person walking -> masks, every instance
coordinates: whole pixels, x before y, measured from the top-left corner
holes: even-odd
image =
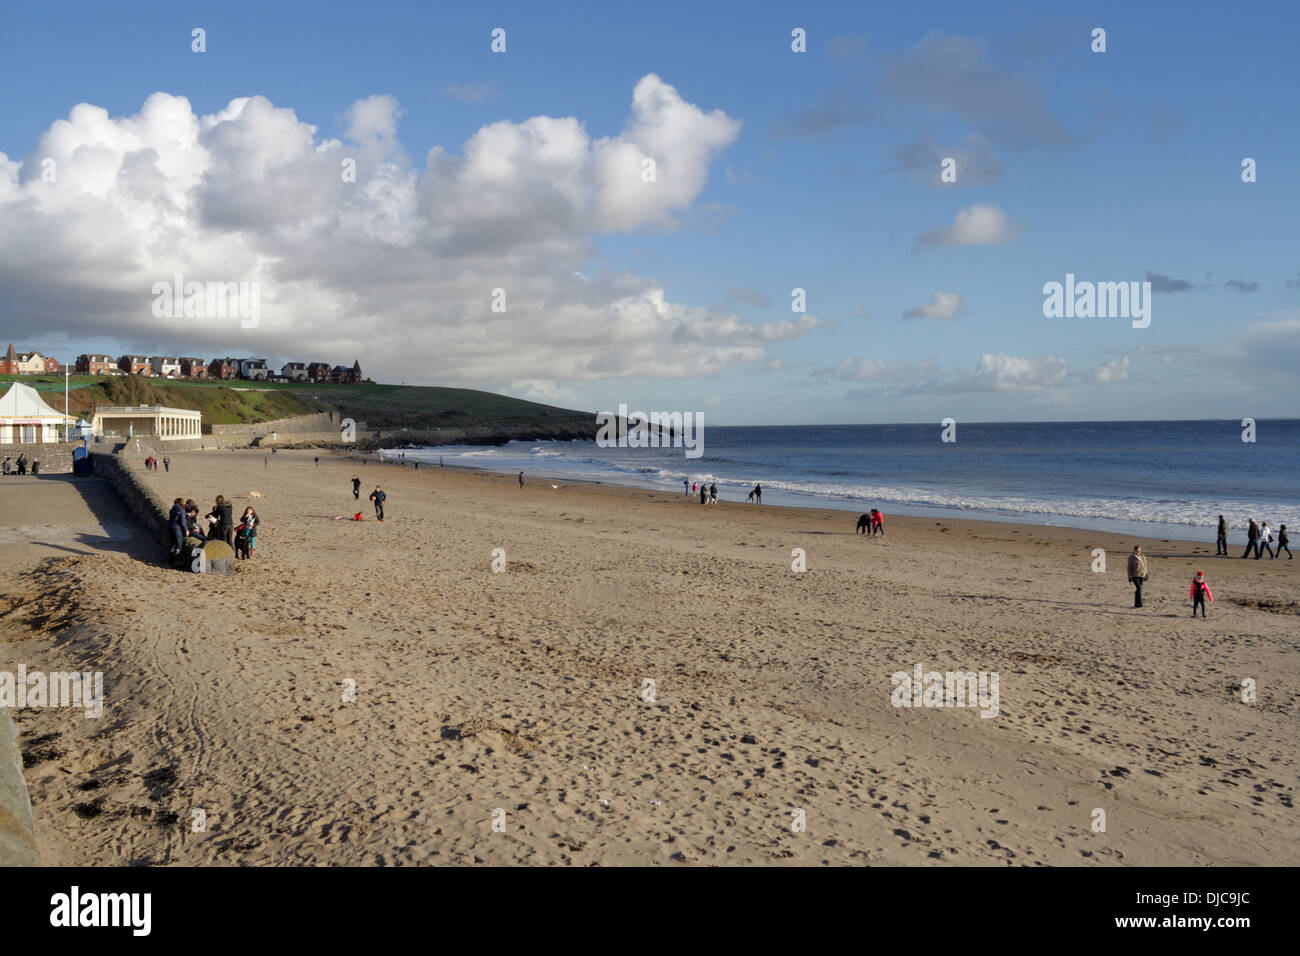
[[[380,522],[384,522],[384,503],[386,499],[386,495],[381,488],[378,484],[368,498],[374,503],[377,518]]]
[[[1242,558],[1247,558],[1251,556],[1252,550],[1257,560],[1259,556],[1259,546],[1258,542],[1259,534],[1259,530],[1253,518],[1249,519],[1248,534],[1248,542]]]
[[[690,482],[688,477],[683,479],[684,490],[684,494],[688,496],[690,495]]]
[[[1196,617],[1196,608],[1200,606],[1202,619],[1206,617],[1206,602],[1213,602],[1213,597],[1201,571],[1198,571],[1193,579],[1190,590],[1190,597],[1192,601],[1192,617]]]
[[[718,499],[717,496],[717,488],[716,481],[710,484],[709,495],[709,504],[716,504]]]
[[[521,471],[518,476],[519,487],[522,489],[525,485],[525,475],[523,471]]]
[[[315,456],[314,461],[315,467],[319,468],[319,456]]]
[[[1293,559],[1293,555],[1289,548],[1289,539],[1285,523],[1279,527],[1277,556],[1280,557],[1283,550],[1287,551],[1288,559]]]
[[[756,483],[755,487],[753,491],[755,498],[755,503],[761,505],[761,497],[762,493],[761,484]]]
[[[872,513],[871,536],[873,537],[877,535],[884,536],[883,519],[883,513],[876,509],[872,509]]]
[[[707,503],[707,487],[703,483],[699,483],[699,498],[702,505]]]
[[[1147,560],[1141,549],[1140,545],[1135,545],[1134,549],[1128,560],[1128,575],[1130,582],[1135,586],[1134,608],[1143,608],[1142,597],[1142,585],[1148,578]]]
[[[1222,555],[1226,556],[1228,554],[1227,543],[1228,525],[1223,515],[1218,515],[1218,523],[1216,545],[1216,555]]]
[[[361,482],[358,476],[354,474],[351,479],[353,495],[354,495],[354,500],[359,500],[359,491]]]
[[[1272,560],[1276,557],[1272,547],[1273,536],[1266,520],[1262,524],[1257,541],[1256,552],[1256,559],[1262,557],[1263,550],[1267,550]]]
[[[164,467],[165,473],[169,473],[170,459],[166,455],[163,460]]]

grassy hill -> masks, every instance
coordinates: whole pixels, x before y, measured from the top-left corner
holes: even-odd
[[[321,385],[276,383],[167,381],[133,376],[107,377],[71,376],[68,406],[73,417],[88,415],[95,404],[122,405],[158,404],[201,411],[205,424],[251,423],[328,410],[367,424],[370,428],[397,428],[558,429],[595,430],[593,413],[556,407],[478,390],[439,387],[372,384],[354,385]],[[37,388],[48,403],[62,410],[64,381],[61,376],[0,376],[0,392],[8,381],[19,381]]]

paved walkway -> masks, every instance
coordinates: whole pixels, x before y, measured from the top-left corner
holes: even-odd
[[[129,512],[105,480],[97,476],[60,475],[0,477],[0,569],[34,562],[46,557],[71,554],[124,553],[146,560],[157,559],[157,546]]]

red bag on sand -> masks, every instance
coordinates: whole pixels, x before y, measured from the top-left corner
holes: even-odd
[[[363,521],[364,519],[362,513],[355,513],[352,520],[357,521]]]

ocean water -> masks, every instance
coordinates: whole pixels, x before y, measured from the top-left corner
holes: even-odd
[[[1244,546],[1247,519],[1267,520],[1274,531],[1284,522],[1290,531],[1300,530],[1300,419],[1257,421],[1255,443],[1242,442],[1241,421],[1048,423],[959,423],[955,443],[942,443],[940,425],[705,427],[702,457],[687,459],[682,448],[600,448],[592,441],[512,443],[500,447],[452,446],[404,450],[409,459],[511,473],[524,470],[532,480],[582,479],[682,492],[682,480],[718,482],[720,498],[743,501],[755,483],[762,483],[764,504],[836,508],[860,513],[876,506],[885,513],[990,519],[1111,531],[1141,536],[1213,542],[1218,514],[1226,515],[1232,530],[1230,541]]]

